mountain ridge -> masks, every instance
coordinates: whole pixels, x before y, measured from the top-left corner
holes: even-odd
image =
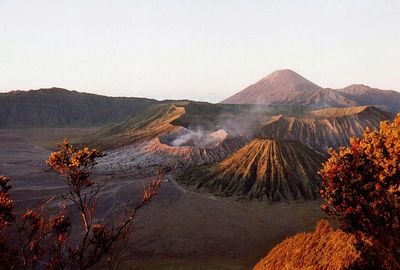
[[[220,102],[223,104],[258,104],[281,105],[299,105],[310,106],[315,108],[334,107],[343,107],[367,105],[378,106],[384,107],[391,111],[395,112],[400,111],[400,93],[393,90],[385,90],[374,88],[361,84],[353,84],[344,88],[340,89],[323,88],[315,84],[293,71],[288,69],[275,71],[255,83],[252,84],[242,90]]]
[[[378,128],[381,121],[390,120],[394,117],[393,113],[387,112],[379,109],[373,106],[359,106],[357,107],[335,108],[327,108],[311,111],[308,115],[296,116],[277,115],[254,131],[252,137],[256,138],[261,137],[296,139],[307,145],[320,153],[326,153],[326,150],[331,147],[336,149],[340,146],[349,146],[349,137],[356,136],[361,136],[366,127],[373,129]]]
[[[4,93],[0,93],[0,128],[43,127],[63,127],[67,126],[78,127],[82,127],[99,126],[121,120],[130,115],[135,114],[150,106],[160,102],[156,100],[144,98],[110,97],[93,94],[67,90],[67,89],[53,87],[55,88],[43,88],[36,90],[20,91],[20,90]]]

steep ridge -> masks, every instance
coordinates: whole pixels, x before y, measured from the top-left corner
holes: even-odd
[[[158,102],[153,99],[140,98],[110,97],[67,90],[59,88],[51,88],[49,89],[44,89],[25,91],[16,91],[5,93],[0,93],[0,128],[50,127],[68,127],[66,126],[78,127],[99,126],[122,120],[128,116],[135,114]]]
[[[332,108],[313,111],[308,115],[299,117],[292,116],[290,117],[282,115],[277,116],[253,133],[252,137],[261,137],[282,138],[299,140],[320,153],[326,154],[326,150],[331,147],[336,148],[349,145],[349,138],[353,136],[361,136],[366,127],[373,129],[378,128],[381,121],[393,119],[394,114],[386,112],[374,107],[366,106],[361,107],[343,108]]]
[[[323,158],[311,149],[297,141],[289,140],[261,139],[255,139],[234,153],[226,159],[215,164],[197,167],[188,170],[177,177],[178,181],[186,185],[191,186],[198,190],[204,190],[220,196],[236,196],[240,198],[245,198],[275,201],[286,200],[308,200],[317,198],[319,193],[320,179],[317,173],[321,165]]]
[[[287,105],[310,106],[314,108],[339,107],[362,106],[368,105],[375,106],[394,112],[400,112],[400,93],[395,91],[372,88],[364,85],[356,84],[340,89],[321,88],[293,71],[289,70],[278,70],[221,102],[227,104],[258,104],[281,105]]]

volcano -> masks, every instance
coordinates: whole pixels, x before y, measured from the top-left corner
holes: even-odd
[[[315,84],[293,71],[288,69],[284,69],[282,70],[278,70],[265,77],[236,94],[222,101],[221,103],[232,104],[282,104],[291,103],[296,97],[305,92],[312,92],[323,89],[321,87]]]
[[[199,190],[204,190],[220,196],[236,196],[240,198],[244,198],[274,201],[289,200],[307,200],[316,199],[318,196],[321,178],[316,174],[320,168],[323,158],[310,148],[295,140],[287,140],[263,139],[259,138],[252,141],[223,161],[210,165],[196,167],[185,172],[177,177],[180,182]]]

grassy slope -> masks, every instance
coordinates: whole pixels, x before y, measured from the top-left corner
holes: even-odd
[[[315,233],[300,233],[287,239],[272,249],[266,257],[260,260],[254,268],[254,270],[308,269],[324,269],[345,270],[350,266],[360,257],[360,253],[355,248],[355,237],[340,230],[333,230],[327,221],[322,221],[318,223]]]

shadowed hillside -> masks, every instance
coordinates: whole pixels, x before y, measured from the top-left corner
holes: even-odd
[[[110,97],[67,90],[59,88],[44,89],[25,91],[15,91],[7,93],[0,93],[0,128],[52,127],[76,127],[99,126],[117,121],[120,121],[130,115],[138,113],[149,106],[159,102],[153,99],[142,98]]]
[[[265,199],[273,201],[288,200],[307,200],[317,198],[319,193],[320,179],[317,174],[323,159],[310,148],[296,141],[268,139],[255,139],[223,161],[212,165],[198,167],[187,171],[178,177],[179,181],[186,185],[194,186],[196,189],[205,190],[221,196],[237,196],[241,198],[256,198],[261,200]]]

